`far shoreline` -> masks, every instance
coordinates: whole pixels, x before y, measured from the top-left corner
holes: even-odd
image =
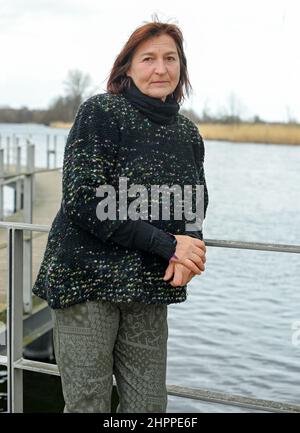
[[[300,124],[252,123],[241,122],[235,124],[213,123],[201,123],[197,124],[200,132],[204,140],[224,141],[237,142],[269,144],[277,144],[300,145]],[[73,122],[51,122],[49,126],[55,128],[60,128],[71,129]]]
[[[246,142],[266,144],[277,144],[300,145],[300,124],[281,124],[259,123],[240,123],[236,124],[206,123],[201,123],[197,125],[201,135],[206,140],[226,141],[235,142]]]

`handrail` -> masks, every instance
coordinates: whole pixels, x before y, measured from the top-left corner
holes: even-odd
[[[6,366],[8,370],[8,412],[23,412],[23,388],[22,371],[26,370],[59,376],[57,365],[23,359],[23,281],[22,277],[23,273],[23,231],[49,232],[51,226],[24,223],[0,221],[0,229],[6,229],[8,233],[8,265],[7,324],[7,356],[0,356],[0,365]],[[218,392],[174,385],[167,385],[167,392],[171,395],[219,404],[242,407],[270,412],[300,412],[300,405],[286,403]],[[247,249],[278,252],[300,253],[300,245],[246,242],[227,240],[205,239],[205,245],[214,247]]]
[[[294,244],[276,244],[272,243],[250,242],[240,241],[226,240],[204,239],[206,246],[229,248],[234,248],[241,249],[280,252],[300,253],[300,245]],[[46,225],[41,225],[18,222],[14,222],[0,221],[0,228],[23,229],[27,231],[32,231],[49,232],[51,227],[52,226]]]
[[[38,174],[48,172],[57,171],[61,171],[63,167],[59,166],[61,167],[47,168],[39,168],[31,170],[20,171],[19,173],[3,174],[1,177],[0,181],[3,185],[8,184],[14,182],[20,178],[22,178],[29,175]]]

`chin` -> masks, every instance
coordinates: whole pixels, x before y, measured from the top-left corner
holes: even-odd
[[[158,92],[151,92],[149,96],[156,98],[163,99],[161,98],[166,98],[167,96],[166,94],[162,94]]]

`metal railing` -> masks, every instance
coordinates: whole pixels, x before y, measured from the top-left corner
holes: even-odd
[[[46,142],[47,148],[46,152],[47,160],[47,168],[35,167],[35,152],[36,146],[27,138],[25,139],[26,143],[26,158],[26,162],[25,166],[21,166],[21,153],[22,149],[19,145],[19,138],[13,134],[12,139],[7,137],[6,149],[1,148],[1,134],[0,137],[0,221],[4,216],[4,187],[9,186],[13,188],[15,197],[14,212],[22,210],[25,223],[32,223],[33,207],[33,203],[35,196],[35,175],[41,173],[60,170],[63,168],[57,166],[57,136],[53,136],[54,144],[54,148],[50,150],[50,136],[48,133]],[[24,262],[26,265],[24,268],[24,284],[23,296],[24,308],[27,313],[32,312],[32,302],[31,291],[32,283],[31,279],[32,259],[32,233],[29,231],[29,238],[24,240]],[[54,155],[54,168],[50,168],[50,155]]]
[[[25,359],[23,357],[23,237],[23,230],[49,232],[49,226],[9,222],[0,222],[0,229],[7,229],[8,259],[7,317],[7,356],[0,356],[0,365],[6,366],[8,371],[8,385],[7,390],[8,412],[23,412],[23,370],[60,376],[57,365]],[[167,385],[167,391],[169,395],[220,404],[241,407],[259,411],[276,412],[300,412],[300,405],[286,403],[218,392],[174,385]],[[300,253],[300,245],[291,245],[220,240],[205,239],[205,245],[212,247],[216,247],[246,249],[279,252]]]

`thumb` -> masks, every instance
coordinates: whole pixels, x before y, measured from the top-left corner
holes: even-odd
[[[173,284],[172,285],[176,286],[180,286],[182,283],[182,276],[183,278],[182,268],[180,266],[176,266],[175,268],[174,277],[172,281]]]
[[[174,263],[170,263],[167,268],[165,272],[165,274],[163,278],[163,280],[166,280],[170,279],[173,275],[174,271]]]

